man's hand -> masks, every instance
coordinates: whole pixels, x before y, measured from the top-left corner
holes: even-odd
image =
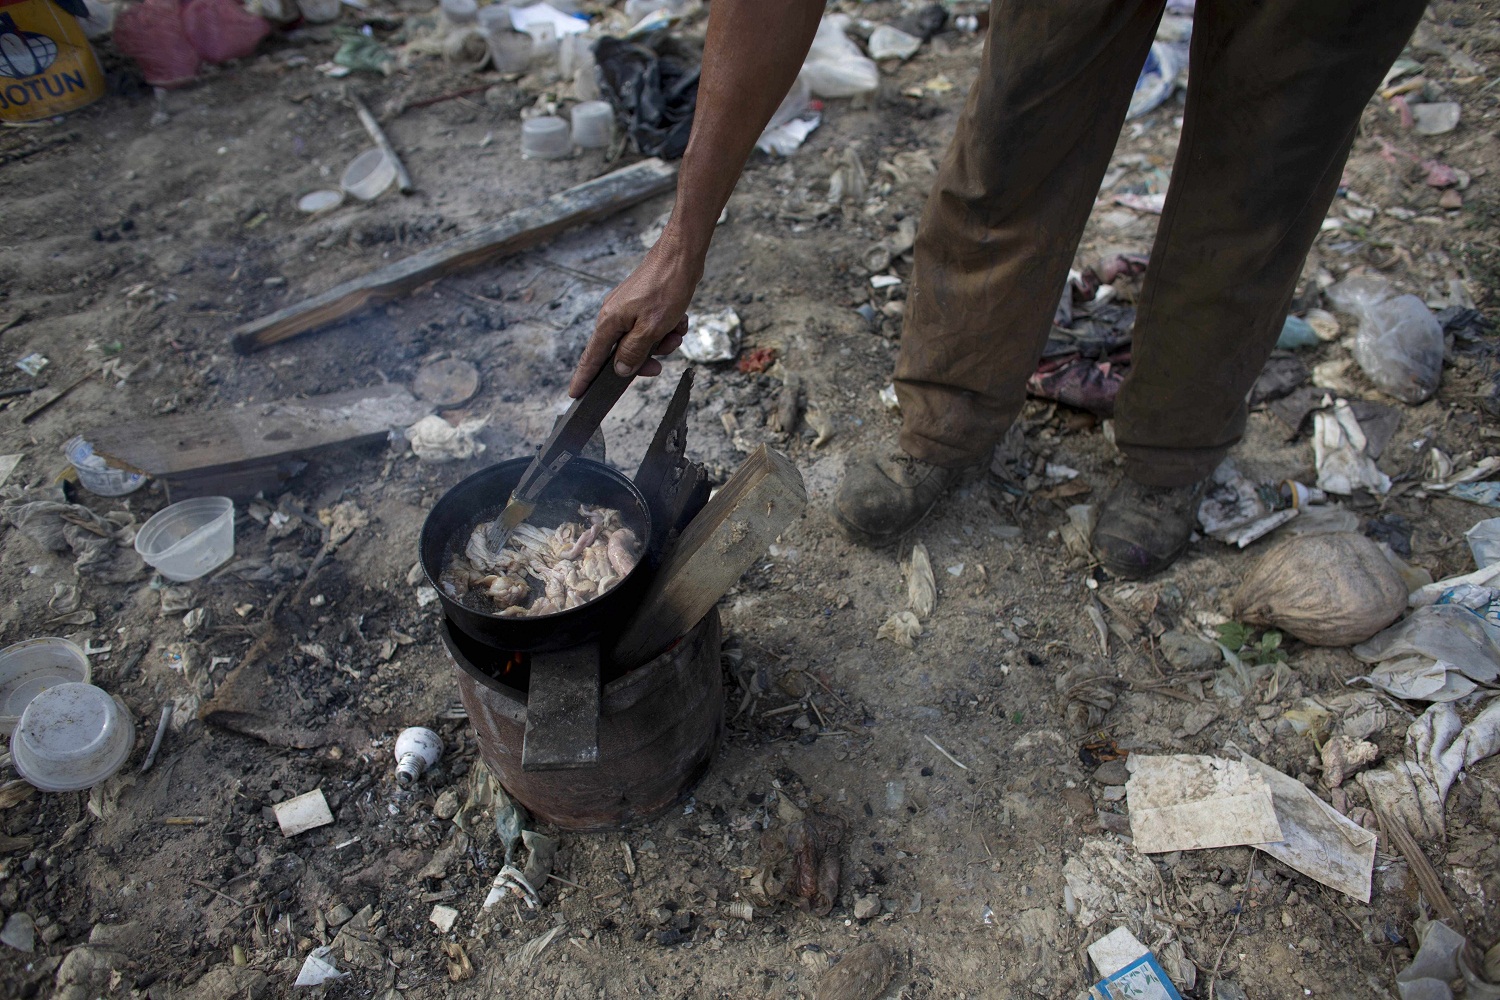
[[[703,255],[681,251],[676,241],[665,232],[634,272],[605,298],[596,321],[595,330],[579,361],[569,388],[570,397],[580,397],[615,350],[614,365],[620,374],[636,373],[650,377],[661,373],[661,364],[652,356],[665,357],[679,348],[687,328],[686,311],[703,271]]]

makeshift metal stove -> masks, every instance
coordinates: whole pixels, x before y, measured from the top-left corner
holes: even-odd
[[[707,770],[722,731],[723,694],[717,601],[806,504],[801,479],[789,460],[761,448],[709,503],[705,474],[684,458],[685,417],[692,372],[684,376],[634,482],[599,461],[573,457],[557,472],[528,523],[549,529],[584,505],[613,509],[641,544],[639,561],[614,586],[588,602],[563,611],[521,617],[480,610],[444,586],[444,569],[479,526],[493,522],[532,462],[528,458],[503,462],[468,477],[443,496],[426,519],[420,542],[421,563],[441,598],[443,641],[457,669],[460,693],[477,736],[481,757],[511,795],[539,818],[568,830],[608,829],[649,817],[679,800]]]

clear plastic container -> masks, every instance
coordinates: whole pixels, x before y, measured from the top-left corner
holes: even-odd
[[[587,149],[606,148],[610,143],[613,136],[614,116],[612,107],[607,101],[584,101],[574,107],[572,113],[572,144]]]
[[[341,179],[341,187],[347,193],[366,201],[374,200],[387,189],[396,178],[396,165],[377,147],[365,151],[350,162]]]
[[[529,159],[557,159],[567,157],[572,151],[569,123],[558,116],[541,116],[523,121],[522,126],[521,147],[523,157]]]
[[[478,7],[476,0],[440,0],[440,7],[443,18],[449,25],[455,27],[471,25],[477,23]]]
[[[514,74],[527,72],[531,64],[533,43],[529,36],[513,31],[508,27],[486,28],[482,27],[485,33],[495,68],[500,74]]]
[[[168,580],[182,582],[196,580],[225,562],[234,554],[234,509],[232,500],[224,497],[200,497],[172,504],[150,518],[136,534],[135,548],[142,558]]]
[[[75,469],[80,484],[91,493],[102,496],[122,496],[133,492],[143,486],[147,477],[141,474],[109,466],[104,459],[95,454],[90,444],[81,437],[76,436],[65,443],[63,450],[66,457]]]
[[[337,19],[340,12],[341,0],[296,0],[303,17],[309,22],[316,23],[326,23]]]
[[[61,792],[87,789],[117,773],[134,747],[134,723],[126,709],[106,692],[88,683],[64,683],[46,689],[29,703],[12,735],[10,743],[13,762],[21,777],[43,791]]]
[[[87,656],[77,645],[64,638],[40,637],[13,644],[0,651],[0,737],[9,736],[14,730],[27,705],[41,692],[58,684],[90,681],[91,669]]]
[[[476,13],[476,20],[480,29],[488,33],[499,31],[513,31],[510,9],[511,4],[503,3],[480,7]]]

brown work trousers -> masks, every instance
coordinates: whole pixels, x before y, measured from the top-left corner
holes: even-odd
[[[1114,434],[1130,477],[1149,486],[1181,486],[1207,476],[1244,432],[1247,396],[1279,334],[1305,258],[1335,195],[1363,108],[1422,15],[1421,0],[1199,0],[1196,6],[1185,117],[1173,172],[1137,311],[1130,372],[1117,399]],[[968,98],[921,222],[895,385],[904,417],[900,443],[907,453],[937,466],[956,467],[985,461],[1023,405],[1026,379],[1036,368],[1057,303],[1163,10],[1165,0],[994,0],[981,71]]]

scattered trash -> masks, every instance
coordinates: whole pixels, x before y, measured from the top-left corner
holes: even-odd
[[[1181,1000],[1181,996],[1155,957],[1147,953],[1116,972],[1106,975],[1101,981],[1091,988],[1090,995],[1095,1000],[1136,1000],[1143,997],[1152,1000]]]
[[[534,964],[544,951],[554,943],[566,930],[566,926],[560,925],[554,927],[507,955],[505,959],[506,964],[528,967]]]
[[[284,836],[290,838],[309,830],[332,824],[334,819],[321,788],[273,804],[272,809]]]
[[[428,415],[406,429],[405,435],[411,446],[413,452],[420,460],[432,462],[443,462],[473,458],[484,452],[486,446],[476,438],[487,422],[484,418],[465,419],[455,426],[440,416]]]
[[[1164,192],[1155,194],[1143,194],[1125,193],[1114,195],[1112,200],[1116,204],[1142,212],[1159,215],[1163,212],[1166,195]]]
[[[746,374],[761,374],[768,370],[775,362],[777,355],[776,349],[771,347],[757,347],[740,357],[736,366],[737,370]]]
[[[614,120],[614,111],[609,103],[601,100],[582,101],[574,106],[571,115],[571,138],[574,145],[584,149],[602,149],[608,147],[613,138]]]
[[[813,114],[807,116],[795,118],[779,124],[767,127],[756,143],[756,148],[764,152],[780,156],[788,156],[803,144],[808,136],[821,125],[821,115]]]
[[[105,82],[101,64],[87,38],[91,27],[80,19],[89,11],[79,0],[69,3],[46,0],[15,0],[5,5],[5,14],[0,21],[0,77],[13,81],[4,89],[4,99],[0,101],[0,121],[17,125],[53,117],[84,107],[105,95]]]
[[[481,382],[479,370],[473,363],[456,358],[447,358],[421,366],[412,382],[412,391],[419,398],[440,410],[458,407],[470,401],[478,391]]]
[[[910,611],[899,611],[892,614],[877,631],[876,638],[889,640],[906,649],[915,649],[915,639],[921,635],[922,626],[916,614]]]
[[[1401,819],[1412,833],[1428,840],[1445,836],[1445,802],[1449,789],[1464,769],[1500,751],[1500,700],[1493,700],[1466,726],[1452,704],[1435,703],[1407,728],[1405,759],[1389,761],[1383,768],[1359,773],[1354,780],[1364,789],[1374,808]]]
[[[557,37],[587,32],[588,22],[585,18],[576,17],[559,10],[548,3],[542,2],[527,6],[509,5],[509,11],[512,27],[519,32],[533,35],[544,34],[547,28]]]
[[[333,57],[332,64],[336,72],[328,72],[330,76],[341,77],[353,72],[366,72],[385,76],[395,70],[396,58],[373,38],[358,31],[345,28],[334,28],[335,35],[340,39],[340,44]],[[305,5],[308,0],[298,0]]]
[[[886,410],[893,413],[900,413],[900,402],[894,384],[887,384],[878,394],[879,401]]]
[[[1453,1000],[1454,995],[1451,984],[1462,979],[1468,985],[1463,995],[1468,1000],[1495,1000],[1500,997],[1500,988],[1482,978],[1480,972],[1493,979],[1494,975],[1487,966],[1479,971],[1472,968],[1466,951],[1467,939],[1440,920],[1418,921],[1418,951],[1408,966],[1396,975],[1396,984],[1401,1000]]]
[[[120,510],[101,517],[85,506],[63,502],[61,489],[47,489],[30,492],[6,487],[4,503],[0,503],[0,514],[23,535],[47,551],[73,554],[75,569],[108,582],[126,582],[139,576],[143,568],[141,561],[129,548],[136,535],[133,515]]]
[[[849,201],[862,205],[868,197],[868,176],[854,146],[847,146],[841,155],[838,164],[830,176],[828,199],[829,203],[836,205]],[[900,284],[899,278],[892,284]]]
[[[1126,761],[1131,775],[1126,787],[1134,846],[1145,854],[1273,842],[1283,838],[1275,813],[1270,786],[1241,762],[1196,755],[1155,756],[1133,753]]]
[[[1138,77],[1127,113],[1127,118],[1136,118],[1148,113],[1163,104],[1174,92],[1180,69],[1180,60],[1173,46],[1157,40],[1151,46],[1145,63]]]
[[[323,189],[310,192],[299,197],[295,203],[299,211],[309,214],[315,214],[331,210],[340,206],[344,199],[344,192],[340,190]]]
[[[1318,488],[1330,493],[1352,495],[1358,488],[1381,494],[1390,492],[1391,479],[1377,467],[1369,452],[1369,441],[1351,406],[1343,399],[1336,402],[1332,411],[1325,410],[1314,413],[1313,446]]]
[[[852,97],[875,92],[879,83],[879,70],[874,61],[866,57],[846,33],[851,18],[843,14],[829,14],[822,18],[800,74],[814,96],[827,99]]]
[[[91,664],[83,649],[65,638],[39,637],[15,643],[0,650],[0,738],[9,738],[27,705],[41,692],[56,685],[68,683],[88,683],[91,679]]]
[[[909,606],[918,618],[930,617],[934,611],[937,596],[935,578],[928,551],[923,543],[919,542],[913,545],[910,560],[903,568],[907,584]]]
[[[1250,571],[1231,599],[1231,613],[1235,620],[1258,626],[1279,628],[1313,645],[1344,646],[1366,640],[1397,618],[1406,606],[1408,592],[1400,576],[1375,543],[1354,532],[1290,536],[1267,551]]]
[[[1482,616],[1459,602],[1437,604],[1418,608],[1410,616],[1353,648],[1354,655],[1363,662],[1380,664],[1369,675],[1350,679],[1362,681],[1403,699],[1436,702],[1452,702],[1473,693],[1477,683],[1493,684],[1500,679],[1500,629],[1487,623]],[[1484,608],[1488,606],[1492,592],[1481,593]]]
[[[734,308],[727,308],[713,313],[690,314],[688,328],[679,351],[690,361],[704,363],[733,360],[739,354],[741,333],[741,321]]]
[[[910,58],[918,51],[924,40],[890,25],[880,25],[870,34],[867,44],[867,50],[870,58],[877,61],[892,59],[904,61]]]
[[[1429,103],[1412,104],[1409,108],[1413,123],[1413,130],[1422,135],[1438,135],[1453,131],[1459,123],[1461,114],[1461,105],[1457,102],[1435,102]]]
[[[1299,781],[1242,752],[1241,760],[1269,784],[1283,837],[1277,842],[1252,845],[1302,873],[1363,903],[1369,903],[1376,848],[1376,836],[1342,815],[1314,794]]]
[[[134,546],[137,553],[166,579],[175,582],[188,582],[198,579],[229,560],[234,554],[234,504],[228,497],[197,497],[170,505],[151,517],[135,535]]]
[[[1444,348],[1442,328],[1428,307],[1415,295],[1397,295],[1389,281],[1379,276],[1362,275],[1348,278],[1328,289],[1327,296],[1336,308],[1357,318],[1359,322],[1351,347],[1352,356],[1373,383],[1383,391],[1409,404],[1422,403],[1436,391],[1441,375]]]
[[[522,122],[521,135],[521,154],[524,159],[554,160],[568,157],[572,152],[571,130],[568,122],[561,117],[548,115],[526,119]]]
[[[687,55],[679,53],[675,43],[664,34],[634,43],[611,37],[600,38],[593,49],[598,66],[601,95],[611,104],[628,137],[643,155],[674,159],[679,158],[685,150],[696,104],[699,68]]]
[[[372,148],[362,152],[349,163],[340,179],[341,190],[363,201],[374,201],[395,181],[397,173],[395,165],[380,148]]]
[[[40,373],[49,363],[49,359],[37,352],[33,352],[23,357],[16,362],[16,367],[27,374],[34,377]]]
[[[10,742],[13,763],[20,776],[42,791],[60,792],[87,789],[115,775],[133,749],[135,740],[134,723],[124,705],[96,686],[81,682],[55,684],[35,694],[22,712]]]
[[[321,946],[312,950],[304,961],[294,984],[298,987],[318,986],[345,977],[348,973],[340,971],[330,957],[332,952],[332,946]]]
[[[249,57],[272,29],[272,25],[264,18],[248,12],[238,0],[191,0],[182,7],[182,31],[196,52],[207,62],[215,63]]]
[[[1300,348],[1318,346],[1323,340],[1310,323],[1303,318],[1293,315],[1287,315],[1275,347],[1280,350],[1294,350]]]
[[[1478,569],[1485,569],[1500,562],[1500,518],[1492,518],[1478,522],[1464,534]]]
[[[395,772],[397,782],[404,787],[413,784],[424,773],[438,762],[442,755],[444,748],[441,738],[433,730],[423,727],[408,727],[399,734],[394,744],[394,755],[397,761]]]
[[[1217,540],[1243,548],[1296,517],[1300,513],[1298,505],[1277,509],[1279,494],[1274,487],[1258,486],[1238,471],[1232,460],[1226,458],[1211,476],[1198,510],[1198,519],[1205,533]]]

